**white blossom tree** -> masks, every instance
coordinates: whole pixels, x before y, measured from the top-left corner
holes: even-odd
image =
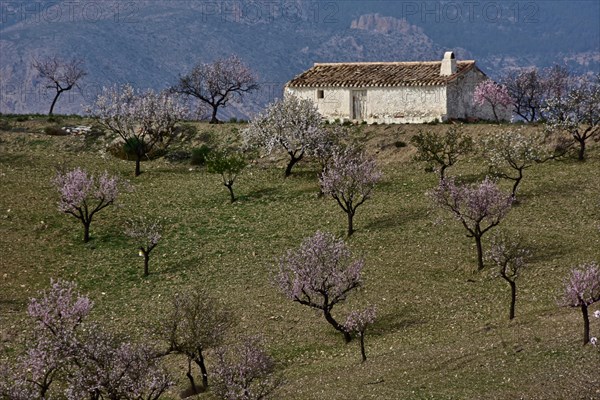
[[[278,148],[282,148],[290,157],[285,172],[286,177],[290,175],[294,165],[302,159],[306,153],[310,153],[320,141],[320,138],[324,136],[324,132],[321,128],[321,116],[313,102],[307,99],[301,99],[292,95],[290,95],[269,105],[266,110],[258,115],[243,132],[244,139],[247,146],[252,147],[259,147],[265,149],[268,154]]]
[[[87,112],[102,126],[122,139],[127,148],[135,153],[136,159],[135,176],[140,176],[140,161],[146,156],[159,144],[163,147],[167,147],[172,139],[176,136],[178,124],[187,114],[187,110],[173,94],[165,91],[157,93],[152,90],[148,90],[142,93],[136,90],[130,85],[126,84],[120,88],[116,86],[104,88],[93,105],[87,108]]]
[[[221,58],[216,60],[212,63],[199,63],[187,74],[179,78],[179,82],[171,89],[175,92],[193,97],[203,104],[211,108],[211,116],[210,123],[218,123],[217,113],[219,108],[226,107],[230,101],[240,99],[243,94],[251,92],[258,89],[257,77],[243,61],[238,57],[233,55],[227,58]]]
[[[547,117],[548,128],[552,131],[567,131],[579,145],[578,159],[582,162],[585,158],[586,144],[588,140],[596,135],[600,132],[600,74],[597,74],[594,78],[584,77],[580,77],[571,79],[571,83],[565,93],[557,92],[559,93],[547,100],[544,110]]]

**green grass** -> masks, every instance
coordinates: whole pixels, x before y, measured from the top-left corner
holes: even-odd
[[[355,221],[357,231],[349,241],[352,250],[366,259],[364,288],[333,312],[343,320],[347,310],[370,303],[378,306],[379,317],[366,338],[368,362],[361,364],[357,341],[347,344],[317,313],[282,297],[271,282],[276,258],[319,229],[344,236],[346,217],[332,199],[317,197],[316,166],[300,162],[289,179],[283,180],[283,158],[266,157],[245,169],[233,188],[240,199],[232,205],[218,177],[184,163],[170,163],[162,159],[142,163],[142,175],[133,179],[134,164],[102,153],[103,144],[80,137],[43,136],[43,121],[23,121],[30,133],[0,132],[0,333],[2,353],[12,354],[26,333],[26,306],[29,298],[48,286],[50,278],[74,279],[95,302],[93,317],[124,333],[143,339],[172,293],[187,287],[206,286],[234,312],[236,323],[229,339],[262,332],[287,382],[277,398],[288,399],[579,399],[600,398],[600,356],[594,348],[580,346],[582,323],[579,311],[556,306],[565,275],[578,263],[600,260],[600,146],[590,144],[588,161],[547,162],[527,170],[520,191],[520,202],[498,228],[522,234],[535,255],[518,282],[517,318],[508,322],[509,287],[488,270],[475,274],[475,246],[458,223],[447,216],[441,223],[434,223],[442,215],[432,208],[424,194],[438,182],[434,173],[424,173],[424,165],[411,162],[412,146],[394,146],[400,136],[406,143],[421,126],[360,126],[353,135],[377,156],[385,174],[372,199],[359,208]],[[118,174],[131,180],[136,190],[121,197],[121,207],[109,207],[98,214],[91,227],[92,241],[81,243],[83,229],[78,221],[56,210],[57,195],[50,182],[59,165]],[[161,218],[164,225],[163,239],[151,255],[149,278],[142,278],[142,262],[133,243],[122,233],[125,220],[135,211]],[[481,178],[487,169],[476,156],[449,169],[447,173],[471,180]],[[216,126],[199,124],[199,136],[229,144],[237,130],[230,124]],[[173,399],[184,386],[184,360],[168,359],[180,385],[171,392]],[[498,128],[492,125],[473,125],[466,128],[474,135],[485,135]],[[192,141],[175,145],[188,150],[202,143]],[[592,320],[592,334],[600,335],[600,321]],[[426,128],[441,131],[448,128],[442,124]]]

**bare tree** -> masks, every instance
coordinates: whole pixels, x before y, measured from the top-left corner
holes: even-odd
[[[191,96],[208,105],[212,110],[210,123],[218,123],[217,112],[220,107],[226,107],[231,100],[240,98],[244,93],[248,93],[258,89],[257,78],[247,65],[243,63],[241,59],[234,55],[229,57],[218,59],[212,63],[199,63],[186,75],[179,77],[179,83],[172,88],[174,92]]]
[[[411,138],[411,142],[417,149],[417,153],[414,158],[417,161],[422,161],[439,165],[440,180],[445,179],[445,170],[455,164],[463,156],[473,151],[473,140],[458,127],[453,126],[447,129],[446,133],[442,136],[437,134],[432,131],[420,132]]]
[[[515,309],[517,290],[516,281],[521,271],[525,266],[525,260],[530,254],[529,250],[525,249],[520,243],[519,238],[512,239],[506,235],[499,235],[493,239],[487,258],[496,265],[499,276],[507,282],[511,289],[511,299],[509,315],[510,320],[514,319],[515,315]]]
[[[31,66],[38,72],[38,76],[44,81],[47,89],[55,89],[56,93],[50,106],[49,115],[53,114],[55,105],[59,97],[63,92],[68,91],[75,87],[79,88],[78,83],[87,73],[84,67],[84,60],[75,58],[69,61],[54,56],[38,60],[34,59]]]
[[[191,386],[192,392],[196,394],[207,389],[208,385],[208,374],[205,362],[205,350],[221,345],[225,333],[231,322],[230,314],[223,308],[219,302],[204,291],[197,289],[176,294],[172,299],[172,303],[164,318],[159,321],[159,334],[168,344],[167,353],[181,354],[187,356],[188,366],[186,374]],[[195,363],[200,370],[203,387],[197,387],[192,370],[192,363]]]

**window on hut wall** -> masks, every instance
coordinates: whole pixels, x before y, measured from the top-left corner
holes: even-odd
[[[318,89],[317,92],[317,99],[324,99],[324,90],[322,89]]]

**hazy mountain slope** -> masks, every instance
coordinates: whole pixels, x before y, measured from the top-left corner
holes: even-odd
[[[597,5],[587,10],[571,10],[560,3],[551,2],[553,7],[540,6],[549,17],[540,18],[538,24],[479,21],[470,22],[464,18],[452,25],[447,20],[432,24],[431,20],[410,14],[401,6],[407,2],[379,1],[316,2],[312,1],[285,2],[283,7],[259,3],[242,3],[156,0],[118,3],[93,3],[101,6],[76,9],[69,1],[39,2],[39,9],[5,11],[0,30],[0,48],[1,112],[46,112],[50,102],[30,66],[32,58],[44,55],[85,58],[89,74],[83,82],[83,96],[73,93],[65,94],[57,106],[57,113],[82,112],[81,103],[91,100],[103,85],[130,82],[139,88],[163,89],[175,83],[178,75],[186,72],[197,62],[238,53],[257,73],[262,86],[259,92],[246,98],[245,103],[225,108],[221,118],[251,114],[281,94],[282,86],[290,79],[316,62],[330,61],[418,60],[437,59],[448,49],[456,51],[459,58],[473,58],[493,76],[503,68],[513,65],[546,65],[569,58],[570,64],[593,70],[600,64],[599,47],[589,15],[595,12]],[[579,18],[580,26],[588,29],[574,30],[573,18]],[[232,4],[257,4],[256,9],[249,6],[228,8]],[[544,44],[557,40],[557,35],[563,35],[552,49]],[[573,38],[578,45],[566,46],[567,38]],[[562,20],[555,15],[563,11]]]

